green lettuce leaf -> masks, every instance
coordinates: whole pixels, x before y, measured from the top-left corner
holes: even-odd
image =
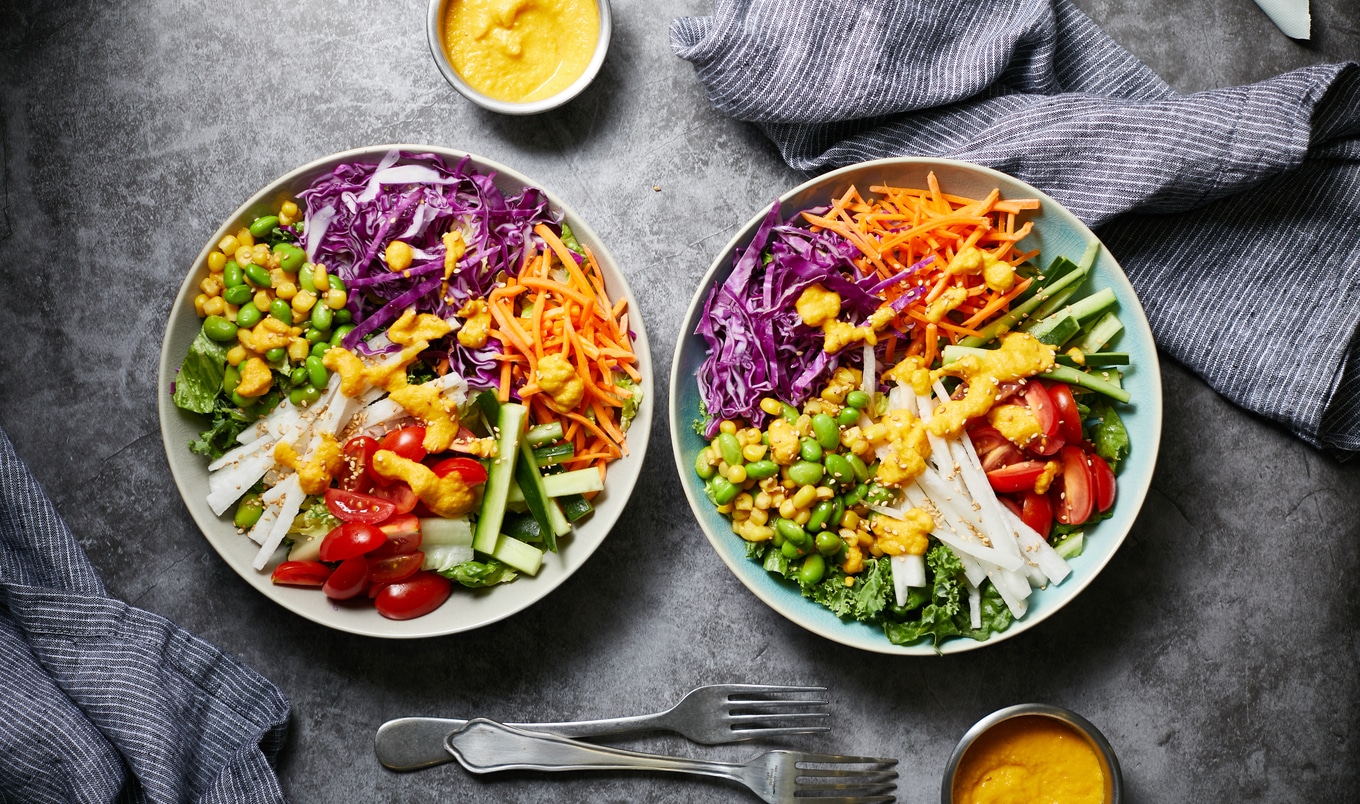
[[[467,561],[439,573],[467,588],[480,588],[513,581],[519,574],[504,564],[494,559],[483,561]]]
[[[631,395],[624,400],[620,416],[620,429],[626,432],[636,416],[643,397],[643,390],[624,372],[614,372],[614,379],[615,384],[630,391]]]
[[[202,414],[214,413],[216,398],[221,390],[226,363],[226,347],[209,338],[201,329],[189,349],[174,382],[175,388],[172,398],[175,404],[183,409]]]
[[[1102,399],[1092,405],[1092,412],[1096,419],[1092,427],[1091,438],[1097,454],[1109,464],[1112,470],[1117,472],[1119,462],[1128,455],[1130,448],[1129,436],[1119,416],[1112,405]]]

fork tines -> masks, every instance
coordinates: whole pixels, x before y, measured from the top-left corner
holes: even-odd
[[[825,692],[827,688],[815,686],[743,685],[740,689],[734,690],[727,696],[728,717],[733,731],[760,730],[762,736],[777,736],[830,731],[830,725],[817,722],[829,718],[829,713],[821,709],[829,704],[827,700],[790,697],[771,697]]]
[[[798,794],[800,798],[810,798],[818,804],[835,804],[839,802],[861,804],[895,801],[894,791],[898,774],[893,768],[898,764],[898,759],[830,755],[800,754],[796,762]]]

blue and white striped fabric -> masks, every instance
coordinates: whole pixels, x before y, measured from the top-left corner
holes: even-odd
[[[1252,85],[1179,95],[1066,0],[1015,0],[981,3],[964,0],[717,0],[713,17],[675,19],[670,36],[674,52],[691,62],[717,110],[760,126],[794,168],[814,172],[890,155],[949,157],[986,165],[1025,180],[1056,198],[1096,231],[1125,269],[1141,298],[1159,346],[1233,402],[1281,423],[1308,442],[1346,458],[1360,446],[1360,65],[1313,66]]]
[[[289,706],[280,691],[266,679],[161,617],[110,598],[77,542],[0,430],[0,800],[18,802],[282,802],[284,797],[272,767],[286,735]]]

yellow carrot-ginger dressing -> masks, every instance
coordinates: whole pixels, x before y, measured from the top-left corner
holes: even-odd
[[[584,72],[592,59],[599,34],[599,13],[595,0],[451,0],[445,13],[443,43],[452,66],[475,90],[495,99],[514,102],[530,102],[550,97],[572,84]]]
[[[953,804],[1103,804],[1106,800],[1106,781],[1100,758],[1091,743],[1071,726],[1057,719],[1038,715],[1026,715],[1005,720],[985,732],[967,750],[961,760],[954,779],[952,797]]]

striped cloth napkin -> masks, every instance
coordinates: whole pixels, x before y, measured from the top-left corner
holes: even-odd
[[[885,156],[954,157],[1002,170],[1049,193],[1095,230],[1123,266],[1143,302],[1159,347],[1238,405],[1281,423],[1307,442],[1345,459],[1360,445],[1360,65],[1340,64],[1309,67],[1248,86],[1181,95],[1111,39],[1068,0],[1015,0],[981,3],[964,0],[716,0],[713,17],[675,19],[670,30],[673,51],[691,63],[717,110],[760,126],[793,168],[814,172]]]
[[[79,545],[0,430],[0,680],[0,800],[8,802],[282,802],[284,798],[272,766],[285,738],[289,704],[274,685],[218,650],[158,616],[110,598]]]

